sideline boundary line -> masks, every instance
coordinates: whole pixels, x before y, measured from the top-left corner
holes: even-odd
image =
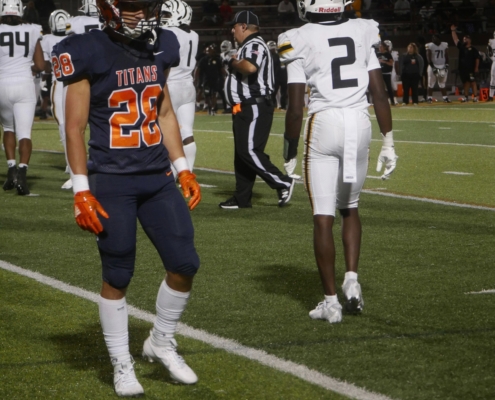
[[[373,189],[363,189],[361,192],[363,193],[388,197],[424,202],[441,205],[449,206],[482,210],[495,212],[495,207],[482,206],[463,203],[458,203],[439,200],[414,196],[402,195],[391,193],[384,192]],[[207,168],[198,167],[194,169],[202,171],[225,174],[234,175],[234,172]],[[380,177],[367,176],[367,178],[375,179]],[[302,184],[302,181],[296,181],[296,183]]]
[[[363,189],[362,193],[378,195],[408,200],[420,201],[435,204],[442,205],[465,208],[476,209],[495,212],[495,207],[482,206],[463,203],[458,203],[439,200],[414,196],[401,195],[392,193],[388,193],[374,190],[370,189]],[[234,175],[234,172],[230,171],[209,168],[197,167],[194,169],[202,171],[217,173],[223,174]],[[65,154],[59,151],[45,150],[34,150],[32,151],[43,152],[58,154]],[[297,184],[302,184],[303,182],[299,180],[295,180]],[[366,177],[368,178],[375,179],[371,176]],[[494,145],[489,147],[495,147]]]
[[[290,374],[305,381],[340,394],[359,400],[393,400],[387,396],[368,391],[353,384],[341,381],[311,369],[303,365],[288,361],[269,354],[264,351],[244,346],[231,339],[226,339],[199,329],[194,328],[179,322],[177,333],[186,337],[201,341],[214,347],[251,360],[279,371]],[[0,268],[32,279],[55,289],[98,303],[99,295],[81,288],[76,287],[39,273],[19,267],[4,261],[0,260]],[[128,306],[129,315],[141,320],[153,323],[155,318],[153,314],[130,305]]]

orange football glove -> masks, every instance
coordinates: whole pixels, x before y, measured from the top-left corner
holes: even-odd
[[[105,218],[109,216],[100,204],[89,190],[85,190],[76,193],[74,197],[74,209],[76,222],[82,230],[86,230],[97,235],[103,231],[103,227],[96,214],[98,213]]]
[[[191,197],[188,206],[191,211],[200,203],[201,197],[200,187],[196,180],[196,175],[192,173],[188,170],[183,170],[185,171],[180,172],[178,176],[179,181],[185,198]]]

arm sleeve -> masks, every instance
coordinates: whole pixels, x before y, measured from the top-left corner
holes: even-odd
[[[287,65],[288,81],[287,83],[306,83],[306,76],[304,71],[303,60],[301,59],[297,59]]]
[[[259,69],[261,65],[263,58],[267,56],[265,47],[259,41],[254,40],[250,43],[248,43],[244,49],[242,58],[248,61]]]
[[[368,62],[367,71],[370,71],[376,69],[381,69],[381,67],[375,52],[373,51],[371,51],[369,60]]]
[[[305,47],[297,44],[298,40],[297,41],[298,35],[296,30],[290,30],[279,35],[278,40],[278,53],[282,64],[288,64],[298,59],[305,60],[304,51]]]
[[[87,75],[91,78],[92,72],[89,63],[95,60],[91,50],[93,47],[91,43],[82,35],[71,35],[53,47],[52,54],[52,61],[54,56],[58,59],[59,65],[58,69],[54,64],[54,70],[57,80],[64,81]]]

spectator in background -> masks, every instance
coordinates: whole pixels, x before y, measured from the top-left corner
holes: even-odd
[[[387,91],[390,101],[390,105],[394,106],[395,104],[394,96],[394,92],[392,87],[391,78],[394,62],[393,58],[386,45],[382,41],[379,46],[379,50],[377,54],[376,53],[381,69],[383,78]]]
[[[433,33],[435,29],[434,20],[435,9],[432,4],[432,0],[427,0],[423,6],[421,8],[419,12],[421,17],[422,25],[422,29],[423,33]]]
[[[277,8],[279,19],[280,17],[280,22],[284,25],[290,25],[294,23],[295,19],[295,10],[293,4],[288,0],[282,0],[278,5],[278,10]]]
[[[219,6],[216,4],[214,0],[206,0],[202,5],[203,17],[201,21],[202,22],[206,22],[212,24],[216,24],[219,22],[220,18]]]
[[[485,3],[483,10],[483,13],[481,18],[482,30],[483,33],[487,32],[487,24],[494,25],[495,23],[495,0],[487,0]]]
[[[409,104],[409,91],[411,88],[412,94],[412,99],[413,105],[418,105],[418,86],[424,66],[424,59],[418,54],[418,49],[415,43],[410,43],[407,48],[407,53],[402,57],[401,64],[401,78],[403,86],[403,104],[404,106]]]
[[[426,102],[427,100],[428,77],[427,70],[427,56],[426,43],[425,38],[421,36],[417,38],[418,48],[418,52],[424,61],[423,65],[423,69],[421,73],[420,83],[421,87],[421,93],[423,97],[422,102]]]
[[[459,50],[459,75],[464,87],[464,97],[461,102],[467,102],[470,88],[472,89],[473,96],[473,102],[478,102],[476,76],[479,71],[480,56],[478,50],[472,46],[470,35],[465,35],[462,41],[460,41],[457,35],[457,26],[453,25],[452,24],[451,29],[452,36],[454,43]]]
[[[233,10],[231,6],[230,5],[228,0],[223,0],[219,10],[220,15],[224,23],[231,21],[233,16]]]
[[[394,11],[394,6],[391,0],[378,0],[376,6],[377,13],[375,13],[377,20],[381,22],[385,22],[393,20],[394,16],[393,9]]]
[[[435,16],[437,25],[437,29],[442,33],[445,33],[447,27],[452,21],[455,17],[455,10],[454,6],[450,2],[450,0],[440,0],[435,9]]]
[[[397,0],[394,5],[394,15],[396,20],[409,20],[411,15],[410,12],[411,8],[410,4],[408,0]]]
[[[24,21],[29,23],[36,24],[40,25],[40,19],[38,11],[36,9],[34,1],[29,1],[26,6],[22,17]]]
[[[216,45],[210,45],[206,50],[206,57],[203,57],[199,62],[195,74],[195,78],[197,81],[201,75],[204,79],[199,85],[203,87],[205,99],[205,102],[208,106],[208,111],[210,116],[215,116],[217,108],[217,96],[223,89],[223,85],[225,73],[221,57],[217,53]]]
[[[48,20],[51,13],[57,9],[53,0],[34,0],[34,4],[39,16],[40,22],[42,26],[44,31],[48,32],[49,27],[48,24]]]
[[[473,33],[478,31],[480,27],[479,19],[477,15],[477,10],[475,5],[469,0],[462,0],[461,4],[457,7],[456,12],[458,21],[461,26],[462,31],[469,33]]]

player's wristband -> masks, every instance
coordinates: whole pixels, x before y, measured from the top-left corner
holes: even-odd
[[[286,162],[296,157],[297,155],[297,151],[298,147],[299,139],[293,139],[287,138],[286,133],[284,133],[284,143],[283,156]]]
[[[173,161],[172,162],[172,163],[178,174],[183,171],[185,170],[189,170],[190,169],[188,165],[188,163],[185,157],[180,157]]]
[[[78,174],[72,175],[71,173],[71,178],[73,186],[72,186],[74,195],[75,194],[79,192],[90,190],[89,187],[89,183],[87,175],[82,174]]]
[[[383,140],[383,147],[394,147],[393,132],[394,131],[391,131],[387,133],[384,135],[382,132]]]

